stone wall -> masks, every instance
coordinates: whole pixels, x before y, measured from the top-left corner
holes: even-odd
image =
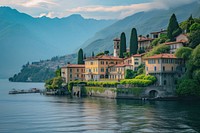
[[[167,91],[173,88],[169,88],[158,86],[140,87],[131,87],[127,88],[125,85],[124,87],[120,86],[119,88],[115,88],[97,87],[79,86],[74,86],[73,88],[72,95],[75,96],[89,96],[96,97],[113,98],[131,99],[141,99],[145,98],[149,99],[160,98],[165,98],[174,97],[175,95],[175,91],[174,93]]]

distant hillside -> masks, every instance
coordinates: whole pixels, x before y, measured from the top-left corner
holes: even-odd
[[[167,26],[169,21],[170,16],[174,13],[175,13],[179,22],[180,22],[187,19],[191,14],[195,17],[199,17],[200,15],[200,4],[196,2],[194,3],[182,6],[176,8],[172,8],[168,10],[156,10],[145,12],[140,12],[121,20],[102,30],[97,33],[91,38],[84,43],[81,47],[85,49],[83,50],[89,54],[93,51],[96,53],[101,52],[99,51],[110,50],[112,54],[113,50],[113,38],[118,37],[120,37],[121,32],[125,32],[126,34],[127,42],[127,46],[129,46],[130,34],[132,28],[134,27],[137,29],[138,35],[143,34],[141,35],[146,35],[153,31],[157,31],[162,29],[166,29]]]
[[[59,19],[58,17],[53,19],[45,17],[39,18],[34,18],[26,14],[18,12],[17,10],[6,7],[0,7],[0,69],[0,78],[10,76],[14,73],[18,71],[22,65],[29,61],[36,61],[42,59],[47,59],[59,55],[63,55],[72,53],[76,49],[84,42],[98,31],[113,23],[115,21],[107,20],[103,20],[85,19],[81,16],[76,14],[68,17]]]

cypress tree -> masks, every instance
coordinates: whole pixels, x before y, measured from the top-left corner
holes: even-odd
[[[136,54],[138,49],[138,42],[137,31],[134,27],[131,32],[130,43],[130,55]]]
[[[78,64],[84,64],[83,57],[83,50],[81,48],[78,52]]]
[[[86,54],[84,54],[84,59],[86,59]]]
[[[170,40],[170,41],[174,41],[176,36],[177,36],[182,32],[181,28],[180,28],[176,18],[175,14],[172,14],[171,18],[170,18],[167,30],[167,35]]]
[[[124,32],[122,32],[120,38],[120,50],[119,54],[121,54],[119,56],[120,58],[124,58],[124,54],[126,51],[126,37]]]
[[[92,52],[92,57],[94,57],[94,52]]]

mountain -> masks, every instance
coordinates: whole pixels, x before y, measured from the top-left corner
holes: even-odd
[[[134,27],[137,29],[138,35],[143,34],[141,35],[146,35],[153,31],[158,31],[162,29],[166,29],[169,21],[170,16],[174,13],[175,13],[179,22],[180,22],[187,19],[192,13],[193,17],[200,17],[200,4],[196,2],[190,4],[174,8],[170,8],[169,10],[155,10],[144,12],[140,12],[130,16],[118,21],[110,26],[109,26],[98,32],[91,38],[84,43],[81,47],[85,49],[82,49],[90,56],[93,50],[96,53],[101,52],[105,50],[110,50],[111,54],[113,51],[113,39],[120,36],[121,33],[124,32],[126,33],[127,42],[127,46],[129,46],[130,34],[132,28]]]
[[[91,37],[98,31],[113,23],[115,20],[105,20],[85,19],[80,15],[76,14],[63,18],[53,18],[53,19],[45,17],[38,18],[34,18],[24,13],[21,13],[16,10],[9,7],[0,7],[0,69],[0,78],[11,76],[19,70],[21,66],[29,61],[37,61],[43,59],[47,59],[59,55],[63,55],[72,53],[76,49],[84,42]]]

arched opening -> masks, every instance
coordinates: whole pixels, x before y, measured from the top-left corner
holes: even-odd
[[[155,90],[151,90],[149,93],[149,97],[152,98],[156,98],[158,96],[158,92]]]

